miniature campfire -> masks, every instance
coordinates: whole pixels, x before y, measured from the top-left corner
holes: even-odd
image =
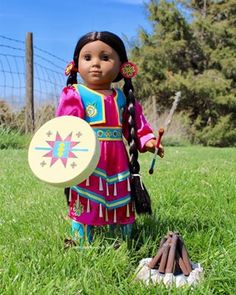
[[[203,270],[199,264],[195,264],[190,261],[186,248],[183,241],[182,237],[177,233],[170,232],[162,239],[161,243],[156,255],[152,258],[145,258],[140,261],[136,277],[137,280],[141,280],[148,284],[149,282],[155,283],[159,283],[163,282],[166,286],[170,286],[174,284],[179,287],[186,285],[196,285],[201,279],[203,274]]]

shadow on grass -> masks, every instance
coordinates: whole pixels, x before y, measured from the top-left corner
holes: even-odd
[[[137,252],[139,251],[143,252],[141,248],[144,248],[146,252],[146,257],[150,257],[158,250],[161,239],[170,231],[177,232],[182,236],[187,236],[187,239],[190,240],[197,235],[204,235],[204,237],[209,236],[209,234],[214,228],[214,242],[212,243],[217,243],[222,240],[222,228],[226,224],[222,225],[218,220],[207,219],[207,216],[205,219],[195,218],[191,218],[184,216],[182,218],[178,216],[159,216],[157,212],[153,212],[152,216],[139,216],[136,222],[133,227],[132,235],[132,239],[129,245],[129,249]]]

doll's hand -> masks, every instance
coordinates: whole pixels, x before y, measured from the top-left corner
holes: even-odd
[[[157,144],[157,140],[153,139],[152,139],[148,141],[147,141],[145,145],[147,151],[154,153],[155,152],[155,148]],[[158,151],[158,155],[162,158],[164,157],[164,149],[162,145],[160,144]]]
[[[164,147],[160,144],[158,151],[158,155],[162,158],[164,157]]]

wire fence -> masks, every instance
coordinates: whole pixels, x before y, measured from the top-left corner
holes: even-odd
[[[0,99],[6,102],[14,110],[22,109],[25,105],[26,85],[26,70],[25,72],[26,56],[25,41],[18,40],[0,35]],[[64,73],[67,61],[33,45],[33,49],[34,55],[33,54],[34,66],[34,101],[35,107],[47,104],[57,104],[61,90],[65,86],[66,80]]]
[[[33,102],[29,106],[29,102],[27,90],[28,88],[26,75],[27,61],[27,41],[16,40],[5,36],[0,35],[0,102],[3,101],[7,103],[12,111],[19,111],[26,107],[25,118],[25,127],[26,131],[35,129],[30,125],[35,125],[34,113],[40,106],[50,105],[54,107],[58,104],[59,97],[62,89],[66,83],[66,79],[64,72],[66,66],[68,62],[38,47],[33,44],[33,67],[34,71],[33,78]],[[154,130],[163,123],[157,113],[156,97],[149,97],[143,104],[143,108],[144,112],[152,126],[155,126]],[[38,127],[48,118],[46,113],[46,118],[37,118],[36,123]],[[43,116],[41,112],[39,116]]]

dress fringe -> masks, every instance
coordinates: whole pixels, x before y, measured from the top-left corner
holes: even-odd
[[[106,185],[106,195],[109,196],[109,186],[107,182]]]
[[[117,196],[117,187],[115,182],[114,184],[114,188],[113,195],[116,196]]]
[[[105,221],[108,222],[108,209],[106,207],[105,216]]]
[[[102,218],[103,217],[102,204],[100,204],[99,207],[99,217]]]
[[[102,179],[103,178],[99,177],[99,191],[103,191],[103,186]]]
[[[91,212],[90,211],[90,201],[91,200],[87,199],[87,213]]]
[[[131,191],[130,180],[131,179],[127,178],[127,191],[130,192]]]
[[[130,217],[130,211],[129,204],[127,204],[126,213],[126,217]]]
[[[114,209],[114,218],[113,222],[116,223],[117,223],[116,209]]]
[[[86,186],[90,186],[89,176],[86,180]]]
[[[71,203],[72,197],[72,191],[70,187],[69,192],[69,203]]]

